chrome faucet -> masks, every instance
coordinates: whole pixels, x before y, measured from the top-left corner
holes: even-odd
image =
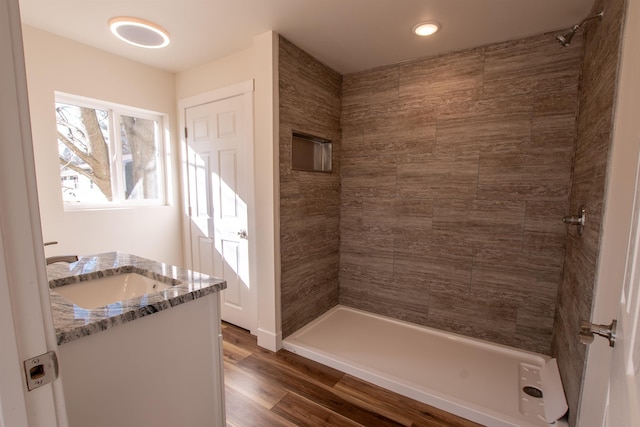
[[[46,264],[49,265],[53,263],[62,262],[72,263],[78,261],[78,256],[74,255],[69,255],[65,256],[57,256],[47,257],[46,260]]]

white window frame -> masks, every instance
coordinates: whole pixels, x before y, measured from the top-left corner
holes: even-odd
[[[167,186],[166,155],[169,131],[168,126],[169,121],[167,114],[124,105],[56,91],[55,96],[55,104],[60,103],[79,106],[99,110],[109,110],[109,143],[110,165],[113,194],[113,200],[102,203],[90,203],[84,202],[70,203],[62,201],[63,206],[65,211],[71,211],[101,209],[114,209],[145,206],[164,206],[168,205]],[[124,176],[122,153],[122,143],[119,133],[120,116],[133,116],[138,118],[156,121],[159,127],[156,133],[158,150],[157,155],[157,166],[159,177],[158,187],[159,199],[142,199],[129,200],[125,199]]]

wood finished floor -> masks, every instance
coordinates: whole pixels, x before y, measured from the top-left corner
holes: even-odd
[[[274,353],[257,346],[256,339],[245,330],[223,323],[226,406],[227,426],[239,427],[304,426],[314,427],[318,426],[373,427],[383,426],[448,427],[471,427],[480,425],[381,388],[334,369],[327,367],[284,350]]]

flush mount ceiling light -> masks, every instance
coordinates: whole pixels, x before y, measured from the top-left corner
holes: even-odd
[[[142,19],[130,17],[116,17],[109,20],[108,25],[114,35],[124,41],[135,46],[146,48],[161,48],[167,46],[170,41],[168,32],[158,25]]]
[[[413,27],[413,33],[417,35],[422,37],[429,36],[435,33],[439,30],[440,26],[437,22],[429,21],[431,22],[423,22],[418,24]]]

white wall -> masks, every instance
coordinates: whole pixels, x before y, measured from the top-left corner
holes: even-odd
[[[273,350],[279,348],[281,339],[279,281],[279,241],[276,237],[279,232],[279,199],[277,126],[278,100],[277,63],[278,35],[273,32],[267,32],[255,38],[253,46],[237,53],[176,75],[176,93],[179,100],[253,79],[255,84],[254,97],[254,177],[256,220],[255,236],[257,248],[257,276],[251,280],[258,288],[258,344]]]
[[[177,265],[183,265],[181,199],[178,193],[179,166],[176,110],[177,100],[253,79],[255,84],[254,99],[254,141],[256,213],[257,275],[254,281],[258,289],[258,334],[259,344],[272,349],[279,347],[281,338],[280,320],[278,219],[279,200],[277,127],[278,119],[277,49],[278,35],[270,31],[255,38],[253,46],[237,53],[190,70],[174,74],[146,66],[25,25],[23,31],[38,187],[44,241],[57,240],[59,245],[46,247],[47,256],[59,254],[88,254],[117,250]],[[169,114],[172,136],[172,175],[171,206],[64,212],[60,187],[54,108],[54,90]]]
[[[182,242],[178,188],[178,170],[175,105],[175,74],[140,64],[52,34],[24,25],[23,32],[36,169],[44,241],[58,241],[60,245],[47,247],[45,255],[66,254],[90,254],[117,250],[176,265],[182,265]],[[168,114],[170,121],[172,160],[169,168],[172,177],[169,186],[169,206],[64,212],[63,208],[58,164],[54,104],[54,91],[58,91],[126,105]]]

